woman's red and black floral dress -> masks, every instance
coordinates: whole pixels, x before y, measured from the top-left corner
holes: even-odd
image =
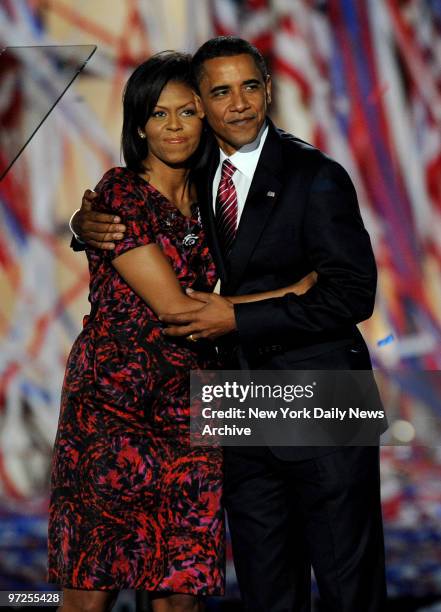
[[[52,464],[49,533],[48,581],[69,588],[107,590],[128,588],[156,591],[170,591],[200,595],[222,595],[224,580],[224,527],[221,503],[222,473],[222,453],[220,448],[189,446],[189,373],[191,369],[216,367],[215,353],[205,345],[165,337],[156,315],[115,270],[111,259],[129,250],[155,241],[170,261],[183,288],[193,286],[206,291],[212,290],[216,280],[215,269],[206,244],[197,209],[193,205],[191,218],[185,217],[155,188],[127,168],[113,168],[105,174],[96,189],[102,194],[99,207],[119,215],[127,228],[124,239],[117,243],[114,251],[87,250],[89,265],[91,314],[84,318],[84,327],[74,344],[68,360],[62,394],[61,408]]]

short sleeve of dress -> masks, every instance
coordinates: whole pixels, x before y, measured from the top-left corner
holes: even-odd
[[[126,228],[123,239],[115,242],[115,249],[105,252],[111,260],[125,252],[137,247],[155,242],[155,237],[153,229],[153,221],[148,202],[148,196],[142,185],[141,180],[134,172],[126,168],[112,168],[103,177],[94,190],[101,195],[94,204],[94,210],[101,212],[118,215]]]

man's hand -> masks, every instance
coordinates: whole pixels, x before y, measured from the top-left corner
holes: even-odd
[[[115,248],[114,240],[122,240],[126,227],[120,224],[121,220],[120,217],[109,214],[94,212],[92,209],[94,201],[99,197],[99,194],[90,190],[86,190],[83,196],[81,209],[76,213],[72,219],[72,227],[74,231],[80,238],[83,241],[94,247],[105,250],[111,250]]]
[[[165,335],[176,336],[183,336],[187,337],[191,335],[191,339],[196,340],[201,338],[213,340],[236,329],[236,324],[233,304],[223,297],[213,293],[207,293],[187,290],[187,295],[205,304],[200,309],[176,314],[163,314],[158,318],[162,321],[172,325],[163,330]]]

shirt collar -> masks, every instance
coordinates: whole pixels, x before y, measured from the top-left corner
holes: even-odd
[[[220,148],[220,164],[222,164],[225,159],[229,159],[236,169],[248,178],[252,180],[262,149],[268,133],[268,124],[265,122],[262,126],[257,137],[254,141],[243,146],[230,156],[226,155]]]

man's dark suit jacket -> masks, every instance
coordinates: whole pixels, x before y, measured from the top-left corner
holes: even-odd
[[[234,245],[228,259],[224,258],[217,240],[212,201],[212,183],[219,160],[218,152],[213,154],[207,168],[197,181],[202,218],[222,283],[220,292],[226,296],[250,294],[281,288],[299,280],[314,269],[318,274],[317,284],[301,297],[291,293],[285,297],[235,305],[237,331],[219,342],[224,369],[305,370],[371,370],[371,363],[367,347],[355,324],[371,317],[374,306],[377,276],[375,261],[369,237],[361,218],[355,190],[347,173],[340,165],[312,146],[277,128],[269,121],[269,129],[240,221]],[[302,459],[330,453],[331,447],[273,447],[272,452],[283,459]],[[371,409],[382,407],[377,395],[376,406],[367,406]],[[379,424],[379,433],[385,430],[385,421]]]

